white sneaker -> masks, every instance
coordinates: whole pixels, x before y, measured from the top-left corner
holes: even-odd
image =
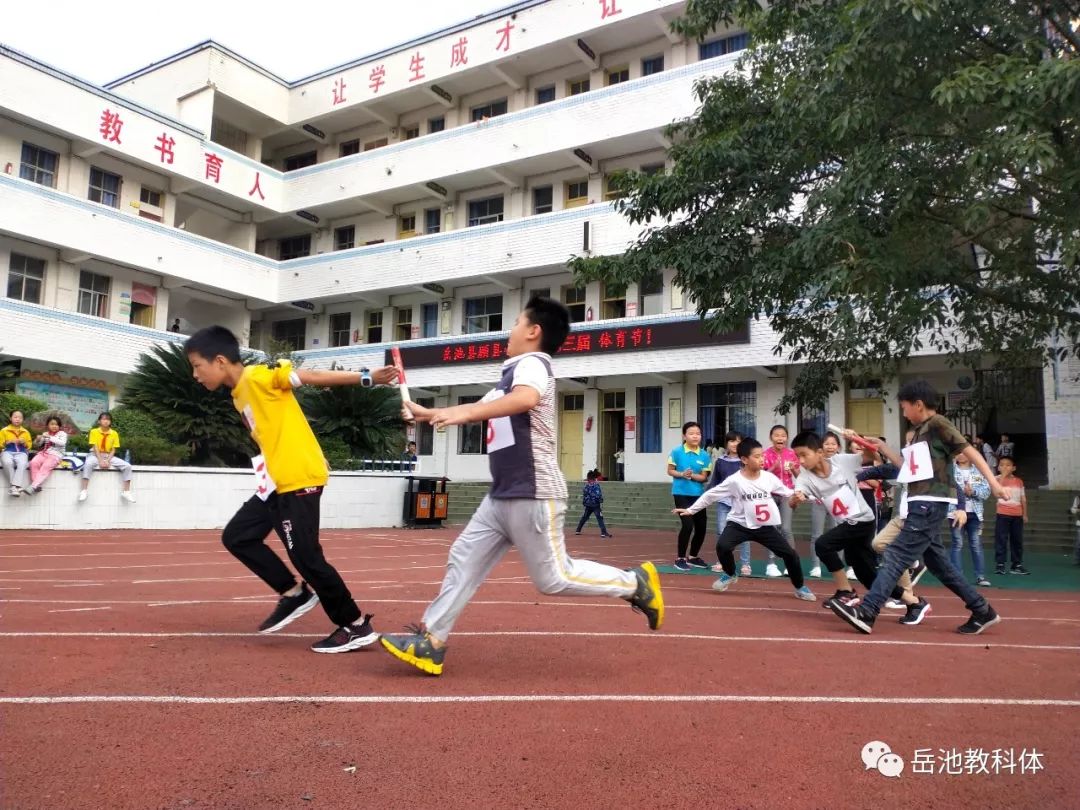
[[[898,600],[894,599],[890,599],[886,601],[884,606],[886,609],[899,610],[906,610],[907,606],[902,602]]]
[[[778,567],[775,563],[769,563],[766,568],[765,573],[766,577],[775,578],[781,577],[782,575]]]
[[[137,503],[135,498],[130,491],[121,491],[121,498],[125,501],[129,503]]]
[[[852,567],[848,567],[846,571],[846,577],[850,580],[856,579],[855,573]]]
[[[9,490],[9,494],[14,497],[21,497],[22,492],[18,486],[12,485]]]
[[[83,502],[87,499],[88,495],[88,490],[84,489],[80,491],[77,500],[79,502]]]
[[[810,570],[809,576],[813,578],[820,578],[822,570],[820,566],[815,566]]]
[[[723,568],[722,564],[718,562],[718,563],[711,566],[710,570],[715,573],[723,573]]]
[[[743,564],[740,569],[740,575],[743,576],[748,577],[752,576],[752,569],[750,564]]]

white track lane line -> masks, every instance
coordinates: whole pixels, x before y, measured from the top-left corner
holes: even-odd
[[[67,608],[63,609],[56,609],[47,611],[50,613],[77,612],[83,612],[107,610],[113,609],[109,606],[101,606],[99,607]]]
[[[0,697],[0,704],[33,705],[72,704],[149,704],[228,705],[299,703],[312,704],[438,704],[633,703],[696,703],[804,704],[809,705],[836,704],[873,704],[919,706],[971,706],[1080,708],[1080,700],[1036,698],[902,697],[756,695],[701,695],[599,694],[567,695],[543,695],[283,695],[253,696],[115,695],[95,695]]]

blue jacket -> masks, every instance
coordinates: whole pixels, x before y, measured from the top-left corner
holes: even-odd
[[[603,497],[602,490],[599,483],[591,482],[584,485],[582,493],[582,502],[585,507],[590,507],[594,508],[599,506],[603,501]]]

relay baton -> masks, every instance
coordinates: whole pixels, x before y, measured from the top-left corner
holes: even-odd
[[[850,437],[851,441],[857,445],[865,449],[876,451],[877,447],[870,442],[857,435]],[[829,430],[834,432],[841,436],[845,433],[845,428],[840,427],[830,423],[827,426]]]
[[[403,406],[402,411],[404,419],[410,422],[414,420],[414,416],[404,403],[411,401],[409,390],[406,381],[406,377],[399,347],[395,346],[391,348],[391,355],[393,364],[398,374],[399,390],[402,398]]]

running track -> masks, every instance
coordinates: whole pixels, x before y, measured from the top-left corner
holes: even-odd
[[[1076,808],[1080,788],[1080,595],[990,591],[1003,622],[975,639],[954,633],[967,612],[941,589],[925,589],[935,608],[923,626],[904,628],[886,611],[871,638],[856,635],[819,605],[795,601],[786,580],[742,580],[727,594],[711,593],[708,577],[664,575],[668,623],[655,635],[624,602],[542,596],[532,588],[515,553],[499,565],[460,620],[442,678],[427,678],[374,649],[319,657],[306,647],[331,629],[318,608],[273,637],[253,632],[275,598],[221,548],[215,532],[0,532],[0,808],[575,808]],[[379,630],[393,631],[416,619],[439,586],[452,529],[419,531],[327,531],[323,544]],[[1034,773],[912,773],[914,750],[1039,751],[1042,769]],[[621,565],[669,557],[671,537],[626,530],[603,544],[595,535],[571,539],[572,550]],[[861,748],[882,739],[909,763],[900,778],[889,779],[861,764]],[[824,581],[809,581],[820,598],[832,591]]]

